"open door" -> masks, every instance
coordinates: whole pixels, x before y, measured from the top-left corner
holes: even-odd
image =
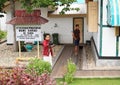
[[[76,24],[79,24],[80,36],[80,43],[84,43],[84,35],[83,37],[84,33],[83,29],[84,25],[84,20],[83,22],[84,18],[74,18],[73,21],[73,26],[74,24],[73,29],[74,31]]]

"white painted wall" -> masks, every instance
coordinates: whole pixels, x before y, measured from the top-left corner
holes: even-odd
[[[94,33],[93,32],[93,37],[95,44],[97,48],[98,53],[99,53],[100,45],[100,27],[98,25],[98,32]]]
[[[115,29],[110,28],[112,29],[108,28],[103,28],[103,40],[101,41],[103,41],[102,45],[103,43],[102,48],[102,55],[105,56],[116,56],[116,40],[115,33]]]
[[[6,31],[6,14],[2,13],[0,13],[1,14],[5,16],[3,17],[1,17],[0,20],[0,30]]]
[[[14,39],[13,26],[10,24],[4,24],[6,25],[7,33],[7,44],[13,44],[14,40]],[[11,20],[11,13],[10,6],[8,6],[8,7],[4,9],[7,11],[6,20],[7,21]],[[6,22],[5,21],[5,23],[6,23]]]
[[[45,33],[43,32],[47,33],[51,33],[50,34],[54,33],[58,33],[59,35],[59,39],[60,43],[72,43],[73,42],[72,39],[72,32],[73,26],[72,22],[73,24],[72,20],[73,22],[72,18],[49,18],[49,22],[44,25],[40,26],[42,27],[42,32]],[[58,27],[54,27],[55,23],[59,26]]]

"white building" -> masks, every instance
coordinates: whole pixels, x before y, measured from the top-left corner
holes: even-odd
[[[61,9],[61,7],[59,7],[57,11],[56,10],[53,14],[49,14],[49,9],[47,8],[43,8],[39,9],[41,10],[41,16],[49,20],[49,22],[44,25],[41,25],[42,33],[51,33],[49,34],[55,33],[59,33],[59,42],[61,43],[68,44],[72,44],[73,42],[72,34],[73,28],[74,26],[77,22],[74,22],[78,20],[79,23],[80,20],[81,26],[81,43],[85,43],[87,41],[85,40],[90,40],[90,39],[92,35],[92,33],[89,33],[87,30],[87,26],[86,22],[87,24],[86,16],[87,12],[86,8],[86,4],[74,4],[73,6],[79,7],[80,9],[79,13],[78,11],[77,13],[76,11],[72,12],[69,13],[69,11],[66,15],[62,15],[64,16],[58,14],[59,10],[59,8]],[[12,25],[8,24],[7,25],[8,35],[7,44],[13,44],[14,39],[13,38],[13,29]],[[7,21],[11,20],[10,9],[9,5],[8,7],[4,8],[7,10]],[[19,7],[21,7],[19,3],[17,1],[16,3],[16,10],[20,10],[21,8]],[[74,12],[76,12],[75,14]],[[58,26],[55,26],[56,25]]]

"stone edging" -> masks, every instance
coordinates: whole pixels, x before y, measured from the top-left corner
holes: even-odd
[[[1,42],[0,40],[0,44],[1,44],[7,41],[8,40],[2,40]]]
[[[61,54],[65,46],[63,44],[63,46],[60,50],[56,57],[55,62],[54,62],[52,67],[53,69],[55,65]]]

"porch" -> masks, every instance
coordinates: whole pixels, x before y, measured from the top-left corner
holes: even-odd
[[[77,72],[76,70],[75,77],[78,78],[91,78],[98,77],[96,78],[101,77],[120,77],[120,66],[114,67],[110,67],[106,66],[102,67],[97,67],[95,64],[94,56],[93,54],[91,45],[84,45],[82,49],[81,47],[79,51],[78,57],[74,56],[73,51],[73,47],[75,46],[71,45],[65,45],[64,49],[63,50],[61,55],[60,56],[53,69],[52,72],[51,76],[55,78],[59,78],[63,77],[63,76],[66,71],[67,59],[68,59],[72,58],[70,59],[75,63],[77,67]]]

